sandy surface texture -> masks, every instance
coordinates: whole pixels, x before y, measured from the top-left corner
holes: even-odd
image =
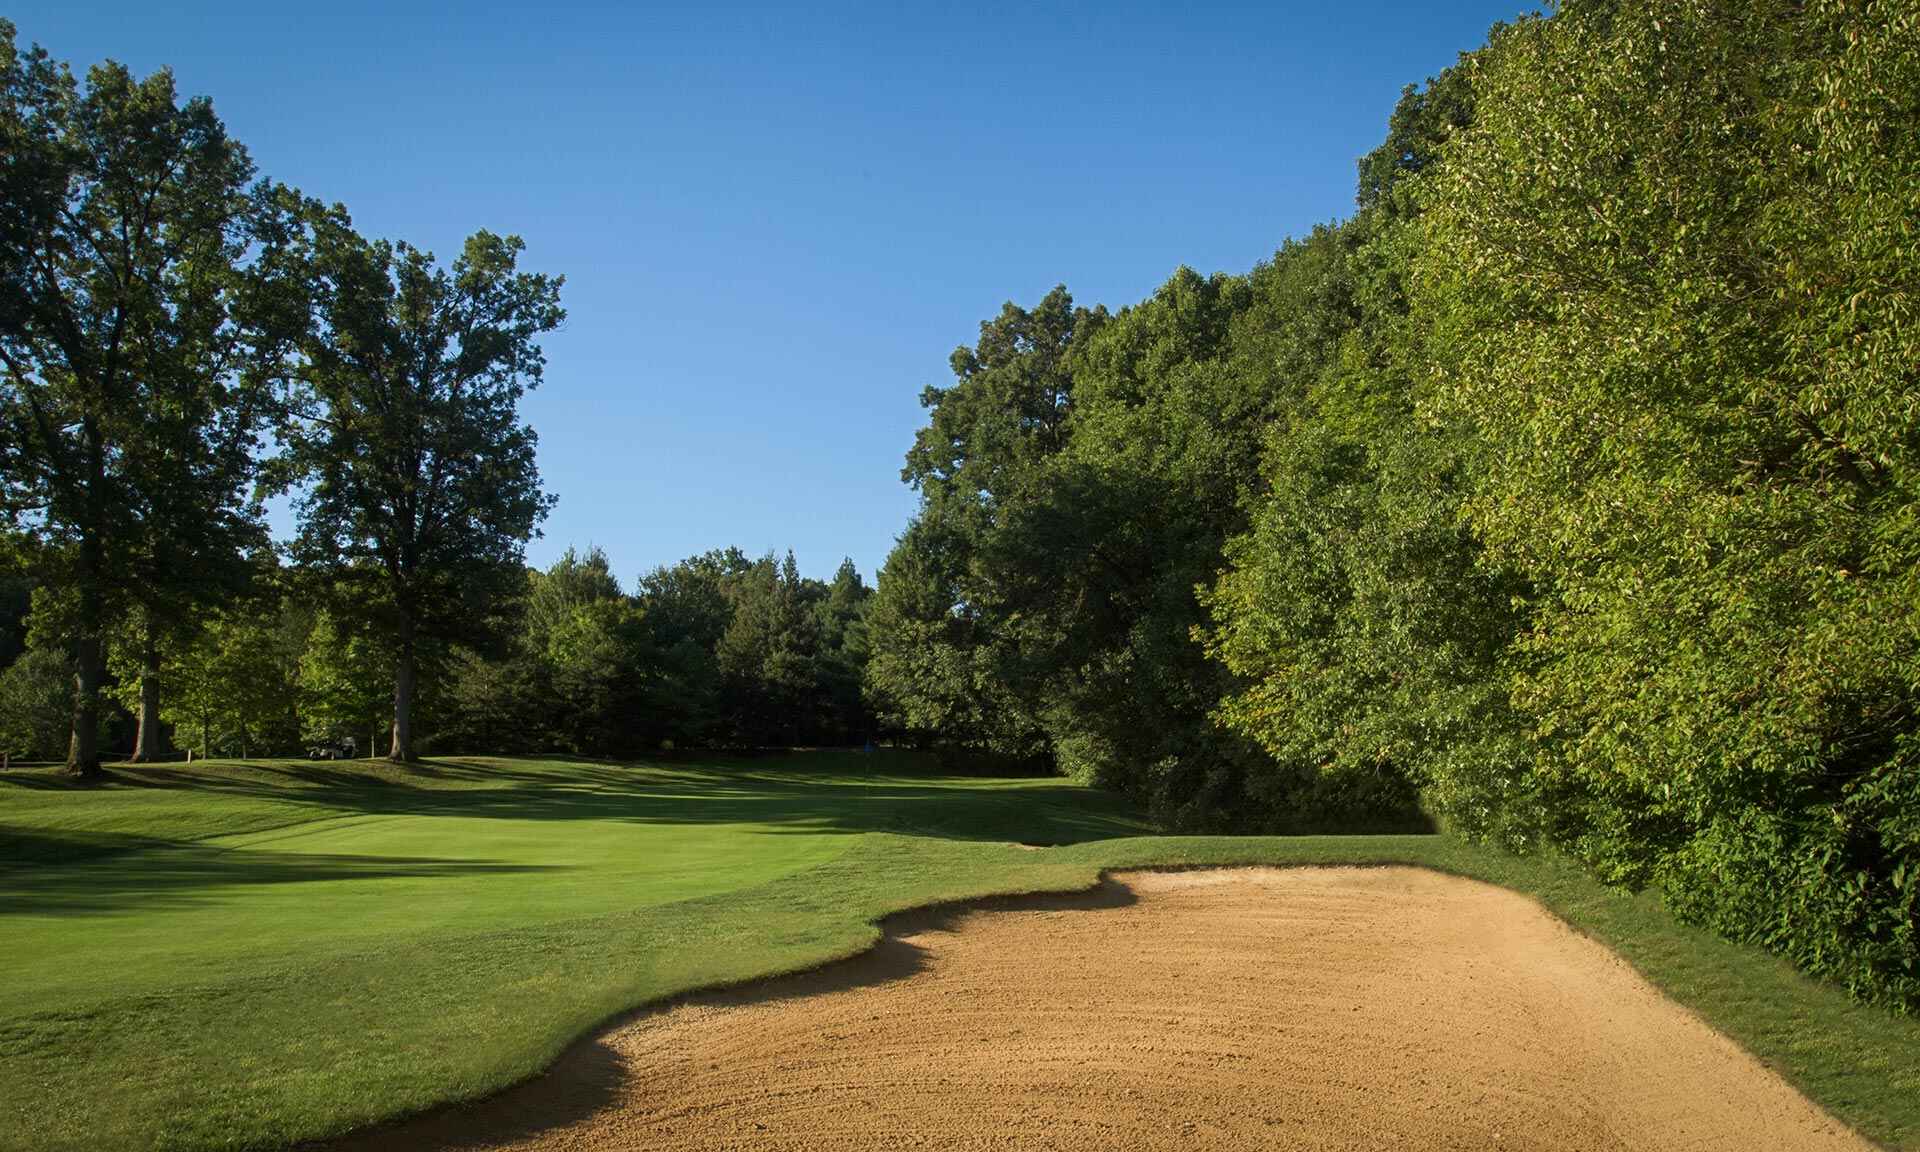
[[[997,901],[969,911],[916,913],[890,921],[887,939],[871,954],[820,971],[701,998],[640,1017],[574,1049],[549,1075],[500,1097],[343,1145],[358,1149],[1257,1149],[1862,1150],[1870,1147],[1720,1035],[1656,992],[1621,961],[1518,894],[1415,869],[1301,868],[1122,874],[1089,895]]]

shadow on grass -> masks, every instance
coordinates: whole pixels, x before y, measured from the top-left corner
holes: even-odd
[[[815,770],[792,767],[800,758],[725,766],[627,765],[596,761],[438,760],[397,768],[375,760],[352,767],[324,763],[254,762],[213,770],[168,765],[115,767],[92,792],[174,790],[209,797],[241,797],[305,805],[339,814],[432,815],[520,820],[605,821],[646,825],[753,824],[769,832],[802,834],[888,832],[952,839],[1060,844],[1149,832],[1115,796],[1037,780],[995,781],[848,773],[848,757],[826,757]],[[72,861],[156,847],[150,839],[60,830],[43,832],[39,843],[0,840],[0,865]],[[65,787],[55,775],[23,775],[0,778],[0,800],[9,786],[38,791]]]
[[[269,851],[160,843],[145,843],[147,850],[94,862],[78,869],[43,869],[11,873],[0,887],[0,915],[17,913],[66,915],[115,912],[134,906],[143,909],[195,902],[202,890],[219,887],[409,878],[436,878],[563,871],[563,867],[480,860],[341,854],[288,854]],[[6,828],[0,834],[10,846],[41,837]]]
[[[310,1152],[442,1152],[525,1141],[584,1120],[620,1104],[627,1065],[608,1038],[614,1031],[681,1006],[739,1007],[877,986],[912,977],[926,970],[931,950],[915,939],[929,934],[958,931],[964,918],[973,913],[1095,910],[1125,907],[1138,901],[1132,890],[1106,877],[1097,886],[1082,892],[993,897],[910,910],[884,918],[881,938],[872,948],[852,957],[795,973],[669,998],[616,1017],[568,1049],[545,1073],[487,1098],[435,1109],[415,1117],[330,1141],[301,1145]]]

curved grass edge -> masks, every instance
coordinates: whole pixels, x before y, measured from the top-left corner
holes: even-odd
[[[1855,1002],[1839,987],[1811,979],[1780,958],[1677,921],[1654,893],[1628,893],[1599,883],[1578,863],[1553,854],[1515,856],[1440,835],[1402,838],[1409,842],[1385,853],[1357,845],[1328,846],[1322,837],[1275,843],[1254,838],[1170,838],[1140,846],[1131,866],[1148,868],[1265,865],[1365,864],[1408,865],[1491,884],[1527,897],[1570,928],[1610,949],[1659,991],[1726,1036],[1837,1119],[1880,1147],[1906,1152],[1920,1151],[1920,1021]]]
[[[994,901],[1093,892],[1117,872],[1194,870],[1238,867],[1409,866],[1491,884],[1527,897],[1569,928],[1605,946],[1665,995],[1725,1035],[1840,1121],[1885,1149],[1920,1151],[1920,1021],[1857,1004],[1838,988],[1809,979],[1778,958],[1678,923],[1652,894],[1630,894],[1601,885],[1574,862],[1550,855],[1515,857],[1441,835],[1277,837],[1139,837],[1085,842],[1032,852],[1007,844],[1035,864],[1002,882],[973,885],[947,878],[929,891],[885,900],[835,943],[774,966],[687,981],[602,1014],[538,1045],[540,1055],[456,1093],[299,1142],[300,1149],[340,1148],[342,1140],[405,1126],[437,1111],[487,1099],[544,1075],[569,1050],[631,1020],[694,998],[769,981],[784,980],[859,959],[880,945],[900,918],[990,910]],[[803,879],[831,885],[838,870],[871,862],[841,859],[764,887],[775,888]]]

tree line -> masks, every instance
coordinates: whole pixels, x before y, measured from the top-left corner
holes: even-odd
[[[861,695],[868,587],[848,560],[829,582],[801,577],[792,556],[751,558],[736,548],[712,552],[649,572],[626,592],[601,550],[569,551],[544,570],[532,569],[493,606],[498,621],[489,636],[416,640],[417,690],[409,701],[419,754],[565,752],[596,757],[690,749],[862,744],[877,733]],[[102,746],[139,752],[136,733],[156,730],[163,738],[154,755],[189,749],[201,757],[280,755],[324,749],[332,755],[373,755],[387,750],[395,717],[398,636],[367,619],[337,612],[334,597],[313,591],[314,575],[264,552],[237,594],[201,614],[148,665],[139,635],[122,631],[110,636]],[[0,745],[17,757],[55,758],[70,749],[74,669],[66,646],[32,632],[28,596],[16,596],[0,613],[16,639],[0,679]],[[152,729],[139,720],[148,696],[159,698]]]
[[[1077,305],[1064,288],[992,318],[952,359],[953,383],[924,393],[928,415],[903,469],[922,504],[877,578],[867,684],[885,723],[949,744],[1039,761],[1136,795],[1166,826],[1207,832],[1402,826],[1428,813],[1464,835],[1522,850],[1552,845],[1619,885],[1657,888],[1676,912],[1891,1005],[1920,1003],[1920,365],[1920,131],[1920,7],[1909,1],[1570,0],[1551,15],[1495,27],[1486,45],[1399,100],[1382,145],[1360,161],[1356,212],[1285,246],[1246,276],[1178,273],[1149,298],[1116,312]]]

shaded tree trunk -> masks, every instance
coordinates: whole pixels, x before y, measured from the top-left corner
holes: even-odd
[[[102,632],[104,605],[100,584],[102,567],[101,546],[96,538],[83,538],[79,552],[79,612],[73,716],[67,767],[69,773],[88,780],[102,774],[98,744],[100,712],[100,691],[104,678],[105,655]]]
[[[142,638],[140,699],[137,734],[132,759],[138,762],[158,760],[162,756],[161,725],[159,716],[161,692],[159,648],[156,628],[149,617]]]
[[[400,639],[395,681],[393,725],[389,759],[401,762],[411,762],[416,758],[413,751],[411,724],[416,678],[416,657],[414,623],[410,616],[403,616],[400,626]]]
[[[73,714],[67,769],[71,774],[83,778],[95,778],[102,774],[98,741],[100,711],[100,690],[104,677],[104,662],[100,637],[95,634],[83,637],[78,645]]]

